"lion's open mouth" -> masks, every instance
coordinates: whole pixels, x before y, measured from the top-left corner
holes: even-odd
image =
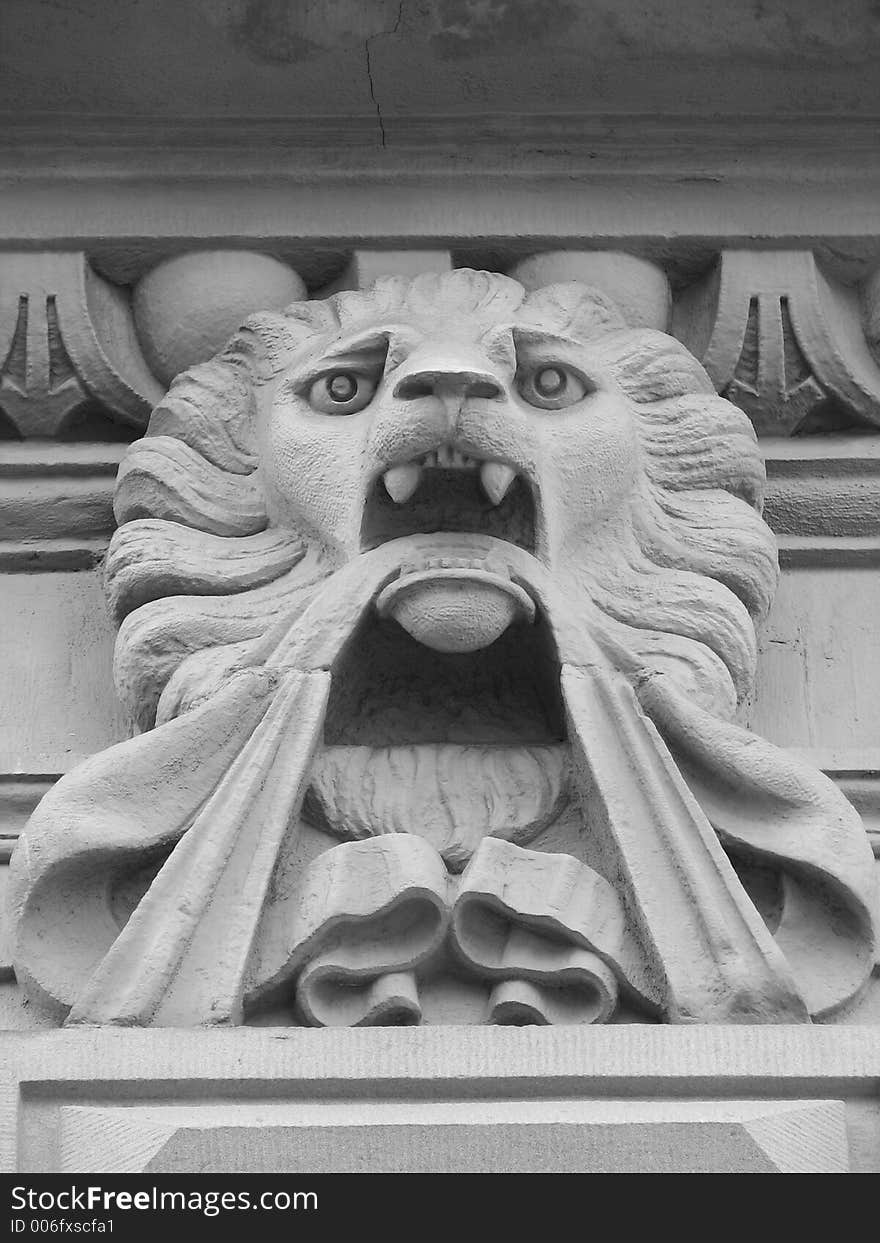
[[[535,502],[530,484],[504,463],[477,460],[450,446],[442,447],[418,460],[393,467],[376,479],[367,497],[362,524],[361,541],[365,551],[392,540],[414,534],[469,533],[493,536],[535,553]]]
[[[305,813],[318,825],[342,837],[401,831],[416,832],[434,843],[452,870],[461,870],[482,835],[493,833],[525,840],[554,820],[567,798],[568,750],[557,653],[550,626],[524,589],[507,579],[504,556],[494,558],[486,535],[535,553],[536,505],[530,484],[505,464],[470,458],[448,445],[418,461],[393,467],[375,481],[366,502],[362,528],[364,551],[409,536],[433,536],[429,552],[421,541],[411,560],[365,613],[334,667],[322,749]],[[515,609],[499,636],[472,649],[466,644],[446,647],[412,626],[399,602],[413,592],[428,621],[480,632],[494,598],[507,592],[524,598],[529,607]],[[401,816],[398,809],[418,790],[418,812]]]
[[[315,760],[312,788],[304,812],[312,823],[343,839],[392,832],[411,832],[430,840],[453,872],[462,870],[482,836],[492,834],[525,844],[555,821],[568,801],[569,754],[558,655],[547,619],[539,613],[534,622],[515,621],[490,645],[476,652],[441,652],[419,642],[396,621],[371,608],[364,616],[334,669],[324,728],[324,745]]]
[[[540,616],[533,624],[515,623],[496,641],[481,651],[466,653],[437,652],[417,642],[393,620],[382,619],[373,611],[364,618],[335,667],[325,727],[325,742],[329,745],[386,745],[445,742],[464,745],[560,742],[566,735],[559,681],[558,657],[547,620]]]
[[[556,742],[565,736],[557,654],[546,618],[514,622],[499,638],[476,651],[436,650],[411,636],[397,621],[373,612],[363,620],[335,672],[324,740],[331,745],[454,743],[464,745]],[[396,465],[375,480],[366,501],[361,537],[365,551],[406,536],[437,535],[433,566],[462,566],[461,554],[468,552],[467,536],[490,536],[535,553],[536,507],[531,484],[506,464],[470,457],[452,445],[444,445],[417,461]],[[479,560],[482,551],[475,545],[471,552]]]

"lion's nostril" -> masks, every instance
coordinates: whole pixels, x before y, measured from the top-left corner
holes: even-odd
[[[434,391],[434,381],[420,376],[411,376],[400,382],[395,389],[395,396],[406,399],[412,399],[431,396]]]
[[[493,399],[501,397],[502,393],[500,386],[493,381],[476,381],[469,385],[466,391],[466,396]]]
[[[497,399],[503,395],[502,386],[489,374],[467,370],[460,371],[433,370],[416,372],[400,379],[394,389],[394,396],[398,398],[412,399],[444,394],[478,398]]]

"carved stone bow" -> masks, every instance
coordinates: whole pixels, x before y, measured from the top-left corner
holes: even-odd
[[[622,907],[609,882],[570,856],[527,850],[498,839],[484,838],[461,878],[450,876],[435,849],[419,837],[396,833],[337,846],[323,853],[306,869],[288,903],[294,915],[284,965],[257,985],[261,995],[295,985],[299,1009],[308,1022],[322,1026],[421,1021],[418,975],[446,945],[464,968],[490,985],[487,1022],[590,1023],[607,1021],[618,1003],[618,982],[639,992],[639,957],[628,940]]]

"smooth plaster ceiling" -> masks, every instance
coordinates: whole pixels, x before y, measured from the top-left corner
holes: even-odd
[[[42,115],[51,128],[84,119],[146,120],[359,117],[456,116],[511,114],[662,113],[676,115],[829,115],[858,118],[880,114],[880,2],[876,0],[730,0],[379,0],[0,0],[0,112],[31,120]]]

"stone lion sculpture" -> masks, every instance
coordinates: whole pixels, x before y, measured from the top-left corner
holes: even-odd
[[[768,610],[778,575],[774,539],[760,517],[764,468],[748,419],[715,393],[701,365],[671,336],[628,327],[606,296],[576,282],[530,292],[503,275],[460,270],[445,275],[382,279],[371,288],[252,317],[218,357],[179,376],[120,470],[106,588],[120,627],[115,658],[118,690],[144,733],[92,758],[61,781],[36,810],[12,862],[16,968],[21,985],[60,1022],[127,1025],[604,1022],[807,1022],[831,1017],[860,995],[873,965],[872,858],[859,818],[829,781],[733,723],[756,670],[755,624]]]

